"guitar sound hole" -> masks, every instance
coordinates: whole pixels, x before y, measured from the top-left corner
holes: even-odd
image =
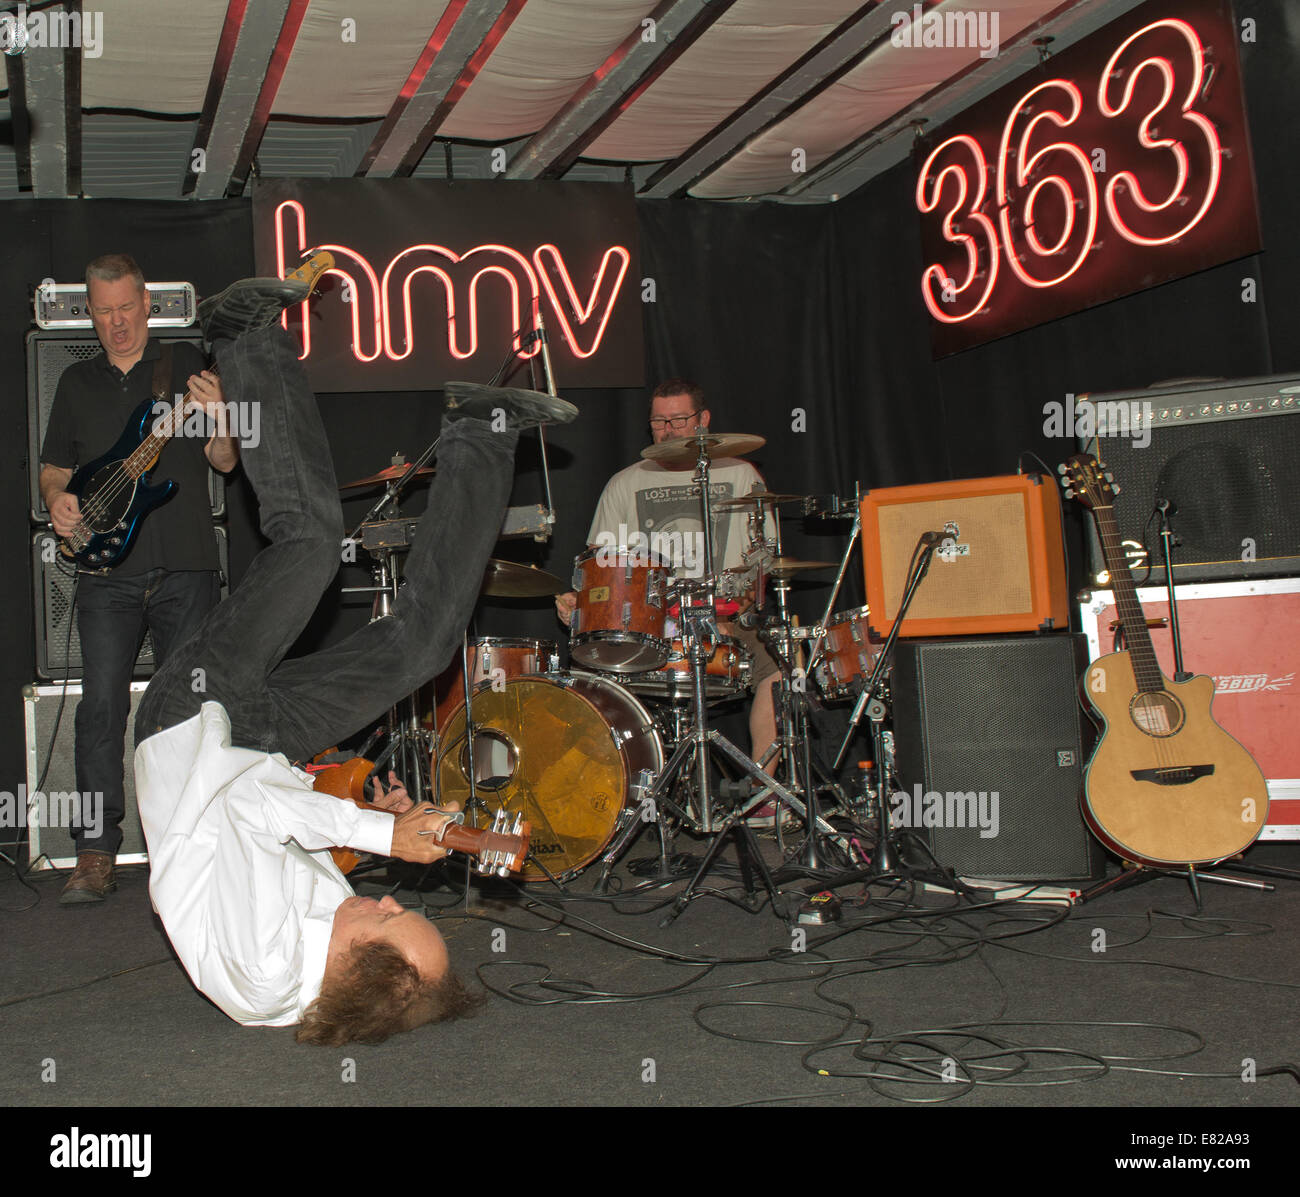
[[[1130,703],[1130,716],[1137,728],[1145,734],[1155,737],[1164,737],[1176,734],[1183,726],[1185,714],[1182,704],[1168,692],[1138,693]]]

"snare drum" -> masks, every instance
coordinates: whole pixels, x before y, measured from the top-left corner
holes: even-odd
[[[595,676],[575,674],[511,679],[501,691],[481,686],[473,697],[475,786],[487,807],[521,814],[531,827],[530,859],[520,874],[525,881],[546,880],[548,873],[562,881],[574,876],[601,854],[616,832],[623,807],[638,804],[663,766],[662,740],[645,708],[615,681]],[[455,798],[463,807],[469,795],[469,769],[463,705],[443,732],[442,757],[436,769],[441,804]]]
[[[852,697],[855,693],[854,682],[860,679],[865,682],[870,676],[880,647],[879,642],[870,639],[868,628],[869,607],[864,606],[836,614],[827,621],[822,657],[815,669],[816,678],[824,694],[832,698]]]
[[[578,596],[570,627],[570,655],[573,662],[587,669],[619,673],[638,673],[663,666],[669,655],[669,645],[664,635],[665,608],[664,597],[668,572],[656,561],[610,548],[592,549],[576,558],[572,585]]]
[[[469,644],[469,658],[472,689],[483,683],[494,684],[499,690],[509,679],[534,674],[557,673],[559,666],[558,646],[555,642],[542,639],[485,637],[471,640]],[[434,726],[441,729],[456,710],[464,705],[464,686],[460,652],[458,649],[452,663],[435,681],[436,702]]]
[[[731,637],[719,635],[712,640],[712,649],[705,666],[704,691],[707,698],[722,698],[741,693],[749,687],[753,664],[751,653],[741,642]],[[669,660],[657,671],[622,678],[622,684],[635,693],[673,701],[690,700],[693,693],[693,679],[689,655],[681,638],[671,640]]]

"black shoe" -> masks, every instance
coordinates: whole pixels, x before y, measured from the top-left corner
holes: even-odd
[[[540,392],[516,388],[501,388],[465,382],[447,382],[444,387],[446,399],[446,419],[471,418],[493,423],[503,415],[505,430],[521,430],[548,423],[563,424],[571,422],[579,415],[577,407],[566,401]]]
[[[242,334],[266,327],[276,322],[285,309],[303,301],[311,291],[306,283],[270,278],[253,278],[236,281],[217,296],[202,301],[198,308],[198,319],[205,339],[209,344],[223,340],[233,340]]]
[[[199,304],[197,314],[205,338],[209,344],[219,340],[232,340],[242,334],[266,327],[277,321],[284,310],[305,300],[320,280],[321,276],[334,265],[333,255],[326,251],[318,251],[284,279],[270,278],[254,278],[237,281],[216,297],[204,300]]]

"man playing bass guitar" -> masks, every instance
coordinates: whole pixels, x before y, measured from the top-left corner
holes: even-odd
[[[103,794],[103,817],[95,820],[98,835],[74,825],[78,864],[59,898],[62,905],[101,901],[115,888],[114,867],[125,809],[122,761],[130,704],[130,678],[146,628],[152,635],[155,660],[160,667],[176,644],[192,633],[219,596],[219,564],[208,489],[208,468],[227,473],[239,462],[239,442],[226,434],[204,439],[181,436],[167,446],[158,471],[176,482],[174,495],[143,521],[136,543],[118,565],[105,574],[80,573],[74,599],[83,668],[83,692],[75,717],[75,776],[80,794]],[[149,297],[140,268],[128,254],[108,254],[91,261],[85,273],[92,322],[104,352],[67,367],[57,387],[41,453],[40,490],[56,534],[66,538],[82,518],[78,498],[67,490],[75,470],[105,452],[117,441],[133,412],[160,392],[167,402],[189,391],[206,410],[216,412],[223,403],[222,387],[195,346],[182,343],[165,348],[148,333]]]

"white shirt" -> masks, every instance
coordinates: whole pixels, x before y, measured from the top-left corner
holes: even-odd
[[[290,1025],[298,1022],[320,990],[336,908],[354,893],[328,854],[330,845],[387,855],[391,847],[394,817],[312,790],[310,776],[290,766],[284,756],[232,747],[229,718],[219,702],[206,702],[196,717],[144,740],[135,753],[136,796],[151,863],[150,896],[177,953],[196,986],[234,1020],[246,1025]]]
[[[641,460],[615,474],[605,485],[587,538],[588,545],[644,548],[697,577],[703,573],[703,551],[696,538],[702,529],[698,486],[692,481],[694,470],[670,470],[660,463]],[[739,568],[748,544],[748,519],[745,509],[713,512],[713,547],[716,569]],[[755,489],[765,489],[761,475],[751,464],[739,459],[721,459],[710,464],[711,502],[742,497]],[[770,515],[765,522],[765,536],[775,536]],[[640,545],[632,546],[631,537],[644,538]]]

